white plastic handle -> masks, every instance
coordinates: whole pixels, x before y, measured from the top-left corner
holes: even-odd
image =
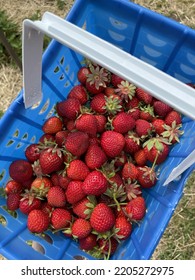
[[[43,34],[47,35],[95,62],[106,68],[112,72],[119,75],[129,81],[149,92],[155,97],[167,103],[182,113],[194,119],[195,119],[195,90],[167,74],[131,55],[125,52],[111,44],[67,21],[46,11],[41,21],[24,20],[23,25],[23,62],[24,102],[26,109],[42,99],[41,85],[42,69],[41,65],[42,61],[41,57],[42,53],[43,38]]]

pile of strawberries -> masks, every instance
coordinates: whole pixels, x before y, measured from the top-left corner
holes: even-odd
[[[42,126],[43,134],[37,143],[30,144],[25,151],[25,159],[16,160],[10,164],[9,173],[11,178],[5,187],[7,199],[7,208],[12,211],[18,209],[27,216],[27,227],[33,233],[40,234],[47,230],[60,231],[67,237],[72,238],[78,242],[80,248],[98,258],[109,258],[115,251],[120,242],[130,237],[134,226],[142,220],[146,212],[146,203],[142,195],[143,189],[153,187],[157,181],[157,168],[168,156],[171,145],[177,143],[183,132],[181,128],[182,124],[181,115],[173,108],[161,101],[156,99],[149,93],[96,64],[86,60],[86,64],[78,70],[77,76],[80,83],[72,88],[66,99],[56,104],[56,114],[47,119]]]

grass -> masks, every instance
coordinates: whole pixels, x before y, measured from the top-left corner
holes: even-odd
[[[165,260],[165,259],[188,260],[195,260],[195,170],[189,178],[184,189],[184,194],[175,210],[174,214],[171,219],[169,224],[164,233],[151,259]],[[0,11],[4,10],[7,16],[6,20],[7,20],[16,25],[21,32],[21,24],[24,18],[28,18],[35,19],[40,18],[45,11],[50,11],[60,16],[64,16],[70,8],[74,1],[57,0],[39,1],[41,0],[29,1],[18,0],[16,1],[9,0],[0,2]],[[138,4],[162,14],[190,27],[195,29],[195,4],[194,0],[135,0],[134,2]],[[6,66],[3,65],[1,69],[0,85],[0,117],[6,109],[9,102],[10,103],[14,96],[18,91],[18,85],[20,82],[20,78],[15,79],[18,74],[12,70],[12,65]],[[6,98],[3,105],[3,96],[4,90],[6,93],[10,91],[11,99]],[[1,93],[1,88],[3,88],[3,92]]]

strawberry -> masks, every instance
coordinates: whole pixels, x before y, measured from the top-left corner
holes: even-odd
[[[135,131],[139,137],[144,138],[148,136],[152,133],[152,124],[149,122],[145,120],[141,119],[137,119],[135,123]]]
[[[96,119],[97,123],[97,133],[103,133],[101,132],[105,131],[106,125],[107,120],[105,116],[100,114],[101,115],[96,115],[98,114],[94,115]]]
[[[124,134],[133,129],[135,125],[135,120],[126,112],[121,112],[117,114],[112,121],[112,122],[113,131],[120,132],[118,133]]]
[[[95,112],[101,114],[105,114],[106,112],[106,102],[105,95],[102,93],[98,93],[100,94],[96,94],[93,98],[90,103],[90,108]]]
[[[141,112],[140,108],[135,108],[137,107],[130,109],[129,108],[128,112],[131,117],[135,119],[135,120],[140,119],[140,116]]]
[[[140,113],[139,118],[142,119],[143,119],[149,122],[152,122],[155,117],[154,112],[153,105],[152,107],[149,103],[148,105],[142,106],[140,106]]]
[[[79,245],[80,249],[85,250],[92,250],[97,244],[97,236],[95,234],[91,233],[89,235],[83,238],[80,238],[79,241]]]
[[[145,200],[144,198],[140,196],[141,197],[137,197],[128,202],[125,208],[126,213],[128,217],[132,220],[138,221],[142,220],[145,215],[146,211],[146,207]]]
[[[58,174],[58,184],[55,185],[58,185],[64,189],[65,190],[66,190],[68,185],[71,180],[66,174],[66,172],[65,172]]]
[[[72,215],[71,214],[68,210],[61,208],[56,208],[52,211],[51,216],[51,223],[52,227],[56,230],[58,230],[69,226],[72,219]]]
[[[117,217],[115,223],[116,232],[115,234],[116,238],[118,238],[120,240],[126,240],[131,235],[132,231],[132,224],[128,221],[126,217],[122,216],[121,217]]]
[[[97,94],[102,92],[107,85],[109,81],[109,72],[105,69],[104,68],[99,66],[95,66],[91,65],[90,68],[90,72],[87,76],[86,84],[85,85],[88,91],[92,94]]]
[[[102,164],[103,164],[107,161],[107,157],[103,149],[99,146],[94,144],[95,145],[90,145],[85,155],[85,162],[88,167],[93,170],[97,168],[100,168]]]
[[[19,208],[22,213],[26,215],[28,215],[32,210],[36,209],[40,209],[41,207],[41,200],[37,198],[33,195],[32,196],[29,192],[29,194],[24,195],[23,199],[22,197],[19,204]]]
[[[54,186],[50,188],[48,192],[47,197],[48,204],[54,207],[64,207],[66,203],[66,198],[64,190],[59,186]]]
[[[153,187],[156,183],[157,182],[157,178],[156,173],[154,169],[148,166],[142,166],[144,167],[139,167],[138,170],[138,175],[137,179],[140,184],[142,188],[149,188]]]
[[[125,143],[125,139],[123,135],[122,134],[115,131],[106,131],[102,133],[100,141],[101,146],[107,155],[109,157],[113,158],[120,155],[124,147]]]
[[[27,159],[30,163],[32,163],[37,160],[39,159],[40,153],[39,145],[37,144],[32,144],[28,145],[28,146],[25,151],[25,155]]]
[[[49,216],[43,211],[39,209],[35,209],[30,212],[27,219],[27,226],[30,232],[37,233],[41,233],[47,230],[49,226],[50,220]]]
[[[84,86],[80,84],[81,85],[77,85],[72,88],[68,95],[68,98],[74,98],[78,99],[81,105],[85,104],[88,100],[87,92],[85,87]]]
[[[43,132],[49,134],[55,134],[59,131],[61,131],[63,127],[63,123],[61,119],[60,118],[56,116],[53,116],[51,117],[45,121],[42,127]]]
[[[122,178],[127,179],[131,179],[133,181],[137,179],[138,174],[138,170],[136,166],[132,163],[130,162],[126,162],[128,163],[125,163],[122,169]]]
[[[87,133],[91,136],[96,136],[97,130],[97,121],[95,116],[91,114],[85,113],[83,114],[82,114],[76,119],[75,126],[77,130]]]
[[[18,193],[12,192],[8,194],[7,197],[6,203],[8,210],[13,211],[17,210],[19,207],[21,197],[20,193]]]
[[[105,204],[103,203],[98,203],[95,207],[91,215],[90,220],[91,225],[93,229],[99,233],[103,233],[109,230],[114,226],[115,222],[115,217],[113,212],[111,208]]]
[[[58,131],[55,135],[55,141],[59,148],[60,147],[64,147],[67,137],[69,133],[69,131],[67,130],[62,130]]]
[[[121,85],[122,80],[123,81],[125,80],[116,74],[112,73],[111,78],[111,82],[114,87],[117,87],[120,83]]]
[[[23,189],[23,187],[21,183],[19,183],[14,180],[11,180],[7,182],[5,186],[5,192],[7,195],[11,193],[21,193]]]
[[[39,141],[40,143],[47,144],[47,142],[55,142],[55,135],[45,133],[40,137]]]
[[[164,132],[161,133],[162,137],[166,138],[166,140],[167,138],[169,143],[173,144],[180,141],[179,138],[182,134],[183,136],[184,131],[182,129],[181,131],[182,124],[178,124],[177,126],[176,121],[173,121],[171,126],[170,126],[166,124],[164,126]]]
[[[181,114],[174,110],[173,110],[169,112],[166,116],[164,120],[165,120],[166,125],[172,126],[173,122],[176,122],[177,126],[178,125],[182,123]]]
[[[152,125],[156,134],[160,135],[165,131],[164,124],[165,126],[165,121],[163,119],[159,119],[157,118],[152,121]]]
[[[77,73],[77,77],[80,83],[84,85],[86,84],[87,76],[89,73],[90,75],[90,71],[88,67],[83,66],[83,67],[80,68]]]
[[[118,83],[116,90],[115,88],[115,93],[119,95],[121,98],[121,99],[126,101],[127,103],[129,99],[131,100],[135,95],[135,89],[136,89],[135,85],[132,84],[127,81],[122,81],[119,85]]]
[[[140,107],[139,106],[140,100],[135,96],[133,97],[131,98],[133,99],[129,99],[125,104],[125,106],[128,110],[132,109]]]
[[[80,156],[86,152],[88,148],[89,144],[89,137],[87,133],[80,131],[74,131],[69,133],[66,140],[65,147],[69,152],[76,156]]]
[[[9,167],[9,173],[11,178],[17,182],[21,183],[26,181],[30,180],[33,175],[33,169],[31,165],[28,161],[21,159],[19,159],[12,162]]]
[[[74,222],[73,222],[71,230],[72,230],[72,236],[75,238],[82,239],[87,237],[90,233],[92,229],[91,225],[89,221],[81,218],[76,219]]]
[[[78,181],[72,180],[68,185],[65,193],[66,196],[66,200],[71,204],[75,204],[76,203],[82,199],[86,196],[82,188],[83,183],[82,181]]]
[[[39,161],[41,168],[42,173],[45,174],[50,174],[53,172],[59,171],[62,168],[63,164],[63,157],[61,151],[58,149],[53,148],[50,148],[43,150],[40,155]]]
[[[162,118],[165,118],[166,116],[172,109],[170,106],[162,101],[158,100],[156,100],[153,104],[155,114]]]
[[[169,148],[168,143],[164,138],[154,137],[146,141],[143,146],[148,160],[153,163],[158,164],[162,163],[167,157],[169,153]]]
[[[96,170],[94,170],[89,173],[85,179],[82,186],[83,190],[84,191],[86,195],[95,195],[97,196],[103,194],[106,190],[108,186],[108,182],[104,175],[100,171]]]
[[[77,116],[80,112],[80,108],[81,106],[80,101],[76,98],[69,98],[67,99],[57,103],[56,106],[56,108],[57,112],[60,117],[65,117],[72,120],[75,120]]]
[[[86,177],[87,177],[90,172],[89,168],[88,167],[82,160],[76,159],[74,160],[72,160],[67,167],[66,171],[67,173],[67,175],[71,180],[84,181]]]
[[[102,253],[102,254],[107,256],[107,258],[108,260],[110,256],[114,254],[118,246],[118,242],[114,237],[110,237],[112,238],[104,239],[102,238],[98,240],[98,244],[100,248],[100,250]]]
[[[142,194],[141,186],[136,182],[138,181],[136,181],[132,183],[131,180],[127,179],[129,180],[126,180],[124,184],[127,197],[127,198],[129,201],[135,198],[136,197],[141,196]]]
[[[51,179],[50,179],[47,177],[36,177],[31,184],[31,190],[34,192],[38,195],[42,197],[46,196],[46,195],[48,191],[53,185]]]
[[[135,151],[134,158],[136,165],[141,166],[142,166],[146,165],[147,161],[147,159],[148,159],[146,154],[145,149],[142,149],[138,150],[136,153]]]
[[[152,95],[144,90],[138,87],[137,89],[136,87],[136,96],[139,100],[144,102],[146,104],[151,104],[153,99]]]
[[[89,219],[90,216],[93,209],[96,204],[96,201],[94,196],[88,196],[86,197],[85,197],[79,201],[77,203],[73,204],[73,213],[77,215],[79,217],[85,219]]]
[[[128,132],[124,137],[125,137],[125,142],[124,151],[131,154],[132,155],[136,152],[141,148],[140,139],[140,137],[133,131]]]

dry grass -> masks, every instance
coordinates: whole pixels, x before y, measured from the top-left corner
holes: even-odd
[[[195,180],[195,171],[189,179],[185,187],[185,192],[183,197],[180,201],[163,236],[152,257],[152,259],[195,259]],[[8,0],[6,1],[0,0],[0,10],[5,10],[10,18],[22,28],[22,21],[26,18],[32,18],[37,13],[42,15],[45,11],[49,11],[63,17],[66,15],[74,1],[64,1],[65,4],[63,10],[58,9],[57,5],[58,1],[56,0],[33,0],[14,0],[16,1]],[[194,0],[135,0],[133,2],[151,9],[174,19],[195,29],[195,4]],[[0,70],[1,74],[0,79],[0,109],[5,111],[12,101],[17,95],[22,86],[22,77],[20,71],[9,66],[0,65]]]

